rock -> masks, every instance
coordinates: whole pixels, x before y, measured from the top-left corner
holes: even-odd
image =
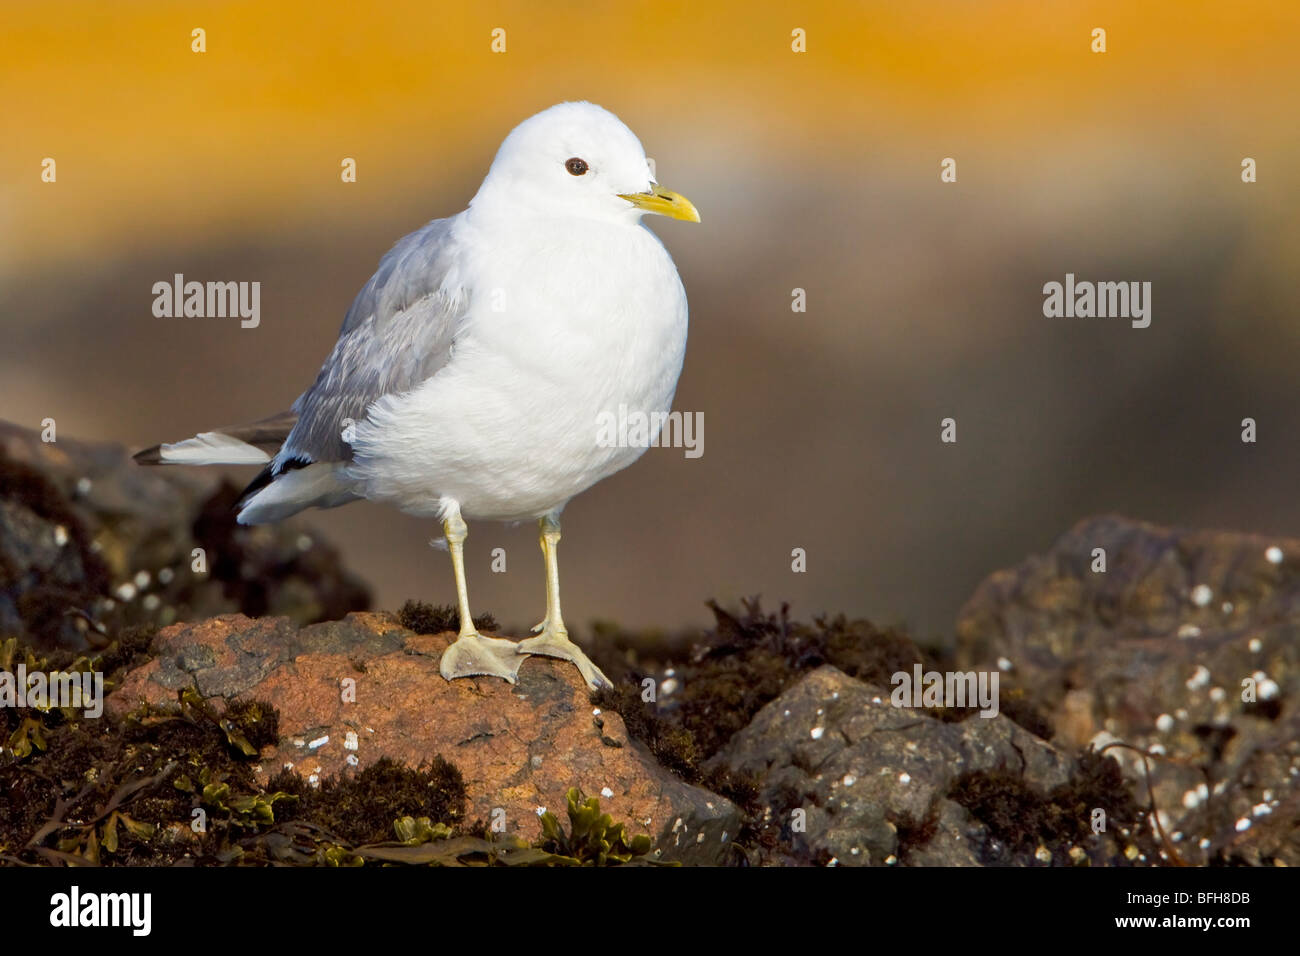
[[[959,617],[958,656],[962,668],[992,667],[1000,657],[1010,664],[1002,686],[1025,693],[1039,710],[1052,716],[1058,743],[1070,746],[1119,740],[1156,755],[1150,759],[1160,817],[1185,861],[1277,862],[1300,866],[1300,695],[1300,541],[1246,534],[1171,530],[1112,516],[1085,520],[1061,538],[1048,553],[983,581]],[[1138,792],[1146,797],[1145,771],[1139,754],[1113,748]],[[1105,551],[1105,572],[1094,571],[1095,548]],[[1255,701],[1243,700],[1243,691],[1253,688]]]
[[[169,623],[234,611],[286,614],[304,623],[335,618],[370,605],[366,586],[343,568],[336,552],[297,522],[254,528],[237,526],[232,508],[238,490],[202,470],[138,466],[119,445],[61,439],[47,444],[38,433],[0,421],[0,637],[17,636],[39,647],[82,649],[128,624]],[[202,549],[200,569],[195,570],[195,548]]]
[[[146,702],[155,706],[174,704],[181,689],[192,686],[218,708],[234,697],[263,700],[278,708],[281,740],[263,751],[259,778],[263,784],[286,765],[312,780],[366,766],[385,756],[414,767],[438,754],[461,769],[469,795],[467,818],[490,822],[498,809],[504,811],[507,830],[530,840],[540,834],[539,807],[563,814],[566,791],[573,785],[600,799],[603,811],[656,839],[664,858],[704,864],[728,863],[734,854],[730,844],[740,826],[739,810],[723,798],[681,781],[660,767],[642,746],[629,738],[621,717],[612,712],[595,713],[577,669],[565,662],[532,656],[523,666],[516,686],[489,677],[448,682],[439,675],[439,659],[454,635],[417,635],[401,627],[390,614],[368,613],[302,628],[285,618],[250,619],[236,614],[164,629],[154,643],[154,658],[130,673],[106,701],[108,714],[120,716]]]
[[[946,723],[923,711],[893,707],[887,690],[858,681],[829,665],[816,669],[769,704],[712,759],[710,767],[759,778],[759,803],[767,807],[787,849],[783,862],[834,861],[840,865],[883,865],[900,861],[920,865],[976,865],[986,832],[965,810],[946,795],[963,772],[1013,770],[1029,786],[1045,791],[1067,782],[1074,766],[1071,759],[1001,715]],[[935,833],[915,848],[901,845],[899,829],[920,829],[930,821]],[[791,813],[799,808],[805,812],[806,832],[794,832]]]

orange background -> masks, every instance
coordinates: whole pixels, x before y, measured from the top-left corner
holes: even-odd
[[[705,619],[702,601],[760,592],[804,615],[837,610],[912,623],[922,637],[944,637],[958,605],[985,573],[1043,548],[1079,517],[1105,509],[1170,523],[1300,534],[1296,314],[1299,7],[1292,2],[805,4],[331,4],[49,2],[0,9],[0,416],[29,425],[54,416],[62,435],[144,445],[284,409],[315,373],[354,294],[393,241],[427,220],[463,209],[506,132],[523,118],[561,99],[589,99],[613,109],[639,134],[664,183],[694,200],[704,223],[651,222],[677,260],[692,303],[692,336],[676,407],[705,414],[705,457],[662,448],[569,506],[562,554],[568,615],[666,627]],[[447,559],[424,546],[435,527],[363,503],[312,515],[391,608],[406,597],[451,600]],[[514,623],[539,618],[544,591],[531,528],[471,527],[470,586],[475,605]],[[1088,279],[1153,281],[1153,327],[1138,332],[1117,321],[1044,319],[1041,286],[1069,272]],[[151,285],[177,272],[194,279],[262,281],[262,324],[153,318]],[[939,419],[958,419],[958,445],[939,444]],[[1260,444],[1241,445],[1239,421],[1260,421]],[[488,574],[489,552],[507,547],[509,573]],[[957,158],[958,183],[939,183],[939,160]],[[1259,161],[1259,183],[1240,182],[1241,157]],[[357,158],[359,182],[340,183],[341,158]],[[808,549],[808,573],[790,573],[791,548]],[[1108,53],[1090,53],[1091,29],[1108,30]],[[809,312],[790,312],[792,288],[807,288]],[[190,29],[207,29],[207,53],[190,52]],[[58,183],[40,182],[40,161],[57,159]],[[792,28],[808,31],[808,53],[790,52]],[[507,30],[507,53],[490,52],[492,28]]]

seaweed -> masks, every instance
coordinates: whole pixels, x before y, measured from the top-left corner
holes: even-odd
[[[405,628],[419,634],[436,634],[448,632],[458,632],[460,628],[460,616],[457,608],[445,605],[436,606],[429,603],[408,599],[398,613],[398,621]],[[481,632],[497,632],[500,626],[491,614],[482,614],[473,617],[472,622],[475,629]]]

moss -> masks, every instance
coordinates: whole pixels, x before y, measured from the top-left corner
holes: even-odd
[[[308,820],[353,845],[381,842],[392,838],[394,821],[404,816],[423,817],[453,826],[463,822],[466,802],[466,790],[459,770],[439,755],[416,769],[410,769],[385,757],[354,775],[328,777],[315,789],[294,772],[282,771],[269,782],[267,790],[289,792],[298,798],[297,806],[287,811],[286,820]]]
[[[632,736],[648,746],[660,761],[688,781],[698,782],[700,765],[724,746],[763,707],[809,671],[828,663],[859,679],[888,687],[892,673],[926,662],[924,653],[902,632],[840,617],[815,619],[811,626],[789,621],[787,604],[774,614],[764,613],[756,599],[744,602],[741,612],[726,611],[715,602],[708,603],[715,616],[715,629],[698,637],[693,647],[680,648],[672,656],[656,659],[647,657],[648,641],[639,645],[635,637],[607,632],[591,645],[598,664],[612,678],[616,689],[599,692],[596,701],[621,714]],[[671,668],[680,690],[652,702],[642,701],[641,682],[648,677],[662,687],[664,673]]]
[[[220,722],[229,737],[232,732],[237,734],[253,748],[253,756],[265,747],[275,745],[279,740],[279,713],[272,705],[260,700],[240,700],[228,704]]]
[[[448,632],[458,632],[460,628],[459,612],[454,606],[436,605],[408,599],[396,616],[402,626],[418,634],[436,634]],[[482,614],[474,617],[473,622],[475,629],[481,632],[497,632],[500,626],[491,614]]]
[[[892,821],[896,829],[898,849],[897,854],[900,859],[906,861],[911,853],[928,845],[937,833],[939,825],[939,812],[938,801],[933,801],[925,814],[918,818],[902,817]]]
[[[969,811],[973,817],[987,827],[991,838],[1013,854],[1032,855],[1041,844],[1051,851],[1054,863],[1069,864],[1069,848],[1094,846],[1096,841],[1091,826],[1092,810],[1102,808],[1106,814],[1108,833],[1126,834],[1151,860],[1158,858],[1159,848],[1146,822],[1146,812],[1138,806],[1116,760],[1089,750],[1080,753],[1074,773],[1068,781],[1044,794],[1028,784],[1021,774],[1000,770],[966,773],[955,780],[947,795]],[[1004,862],[993,845],[983,847],[986,862]],[[1131,865],[1118,851],[1102,862],[1112,865]]]
[[[129,670],[143,663],[147,660],[157,633],[156,625],[149,624],[124,627],[117,635],[98,655],[96,669],[109,674]]]

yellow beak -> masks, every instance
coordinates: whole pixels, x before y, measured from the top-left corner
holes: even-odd
[[[702,220],[694,205],[684,196],[653,183],[650,191],[644,193],[626,194],[618,194],[624,199],[647,212],[667,216],[671,218],[698,223]]]

